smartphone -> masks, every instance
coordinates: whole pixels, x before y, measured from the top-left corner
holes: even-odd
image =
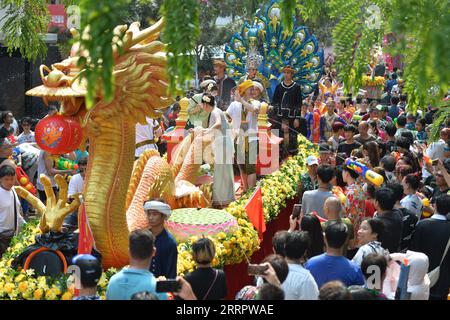
[[[302,206],[302,204],[294,204],[292,212],[292,215],[293,219],[296,219],[300,217],[301,210]]]
[[[167,280],[157,281],[156,288],[156,292],[160,293],[169,292],[178,292],[181,288],[181,287],[180,283],[176,280],[172,279],[173,280]]]
[[[438,160],[440,159],[435,159],[433,160],[432,161],[432,166],[437,166],[438,164]]]
[[[265,275],[265,273],[268,269],[268,265],[250,264],[248,266],[248,275],[254,275],[252,276],[259,275]]]

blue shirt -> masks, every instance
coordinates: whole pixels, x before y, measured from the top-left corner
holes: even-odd
[[[391,119],[393,119],[398,118],[400,112],[400,108],[396,105],[392,105],[389,108],[389,110],[388,114]]]
[[[124,268],[118,273],[111,277],[107,288],[106,297],[107,300],[130,300],[134,294],[145,291],[156,295],[161,300],[167,300],[167,295],[163,293],[156,293],[156,279],[152,273],[147,270],[127,268]]]
[[[364,285],[365,281],[364,277],[359,266],[353,262],[342,256],[330,256],[325,253],[318,256],[316,256],[307,261],[305,268],[311,272],[319,288],[326,283],[331,281],[338,280],[342,282],[347,286],[356,285]]]
[[[177,244],[175,238],[165,229],[156,237],[155,242],[156,254],[153,258],[151,263],[150,270],[156,277],[164,276],[168,279],[175,279],[177,274]]]

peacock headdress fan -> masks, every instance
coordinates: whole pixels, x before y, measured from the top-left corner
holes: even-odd
[[[252,23],[245,23],[240,33],[234,34],[225,48],[224,59],[227,65],[227,75],[237,81],[247,72],[249,65],[255,64],[254,57],[261,57],[261,61],[258,67],[258,74],[268,91],[271,98],[276,85],[281,78],[283,69],[288,64],[295,69],[294,79],[302,88],[303,99],[314,91],[323,72],[324,56],[323,50],[319,48],[318,40],[309,31],[307,27],[298,25],[294,17],[294,27],[292,31],[284,30],[282,26],[279,0],[273,0],[264,9],[258,10]]]

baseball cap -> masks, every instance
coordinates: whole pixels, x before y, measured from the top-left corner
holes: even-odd
[[[308,166],[317,165],[319,164],[318,161],[317,157],[316,157],[312,155],[311,155],[307,157],[306,162]]]
[[[80,276],[81,284],[85,287],[95,287],[99,281],[101,277],[102,273],[102,267],[100,261],[95,257],[89,254],[81,254],[74,257],[73,256],[72,263],[80,268]]]

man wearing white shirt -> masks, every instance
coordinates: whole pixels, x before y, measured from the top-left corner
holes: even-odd
[[[16,181],[16,169],[9,165],[3,165],[0,169],[0,258],[5,251],[6,251],[13,236],[18,233],[22,224],[25,222],[21,214],[21,207],[19,199],[16,193],[13,189]]]
[[[306,269],[302,266],[302,259],[304,258],[307,248],[309,247],[310,239],[307,232],[303,231],[295,231],[289,233],[286,239],[285,248],[286,260],[288,264],[289,272],[287,277],[282,286],[283,292],[284,290],[286,300],[318,300],[319,291],[318,287],[310,271]]]
[[[235,97],[236,101],[231,103],[226,112],[232,120],[233,135],[235,140],[236,148],[235,150],[237,163],[239,167],[244,191],[256,185],[256,169],[257,155],[258,139],[257,134],[258,130],[257,125],[257,117],[260,107],[260,102],[252,99],[253,97],[254,84],[252,80],[247,80],[239,85]]]
[[[157,143],[159,137],[163,134],[162,129],[160,125],[157,120],[146,117],[147,124],[143,125],[139,123],[136,124],[136,146],[135,157],[138,158],[144,151],[149,149],[158,150]]]
[[[70,198],[83,193],[84,185],[84,180],[86,172],[87,164],[88,159],[86,157],[82,157],[78,162],[78,173],[72,176],[69,183],[68,188],[68,197]],[[78,224],[78,211],[75,211],[66,217],[64,223],[64,227],[69,228],[76,228]]]

